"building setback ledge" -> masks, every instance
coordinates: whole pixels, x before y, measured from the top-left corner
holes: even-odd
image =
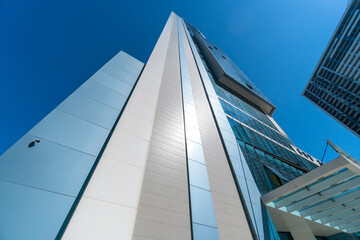
[[[198,45],[209,64],[218,81],[241,96],[260,108],[271,117],[276,109],[276,107],[266,99],[258,94],[252,90],[250,90],[248,86],[245,86],[246,84],[240,82],[232,77],[230,73],[225,69],[221,63],[212,53],[207,45],[201,37],[200,33],[195,31],[195,36],[197,40]]]

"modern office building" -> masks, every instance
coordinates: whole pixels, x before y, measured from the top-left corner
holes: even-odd
[[[140,240],[151,239],[208,240],[241,239],[278,240],[353,239],[347,232],[359,232],[360,166],[342,156],[328,164],[322,164],[315,158],[296,147],[272,117],[275,107],[232,61],[220,49],[210,42],[195,28],[172,12],[146,65],[121,51],[0,157],[0,239],[67,239],[76,240],[103,239]]]
[[[359,137],[360,137],[360,43],[360,0],[351,0],[342,18],[328,44],[302,94],[314,104]]]

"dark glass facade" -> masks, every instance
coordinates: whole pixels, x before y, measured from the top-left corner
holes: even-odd
[[[237,143],[244,157],[259,191],[263,195],[287,183],[316,168],[322,164],[316,159],[299,149],[294,144],[277,124],[271,116],[274,111],[265,111],[262,105],[250,98],[248,94],[243,95],[232,88],[223,83],[214,72],[213,68],[214,64],[208,61],[217,61],[222,66],[223,71],[238,83],[255,95],[262,97],[264,102],[268,102],[268,100],[264,95],[226,55],[217,47],[210,42],[195,28],[187,23],[187,26],[193,41],[222,108],[236,138]],[[293,239],[291,232],[283,232],[275,233],[271,228],[272,224],[265,223],[267,221],[272,222],[267,212],[262,212],[265,239],[276,239],[283,240]],[[356,234],[339,233],[329,237],[315,236],[316,239],[358,239]],[[234,72],[241,73],[233,78]],[[259,221],[254,224],[257,226]],[[209,51],[211,54],[209,60]]]
[[[225,86],[217,80],[210,67],[207,60],[203,55],[198,43],[199,40],[194,37],[195,28],[188,24],[189,29],[203,62],[223,109],[235,135],[238,143],[242,151],[261,194],[266,193],[292,180],[317,167],[316,165],[297,154],[293,148],[294,145],[285,133],[277,127],[272,117],[267,114],[258,106],[241,96],[231,89]],[[239,83],[252,90],[256,94],[263,97],[264,95],[226,55],[218,48],[212,44],[202,36],[201,40],[203,40],[214,56],[224,56],[226,61],[226,70],[231,74],[235,72],[241,72],[241,76]]]
[[[360,59],[359,55],[360,47],[359,39],[360,29],[360,0],[352,0],[349,4],[345,13],[323,54],[303,93],[304,96],[316,105],[350,130],[360,138],[360,84],[359,80],[360,76]]]

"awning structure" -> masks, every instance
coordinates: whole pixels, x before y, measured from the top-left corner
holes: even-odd
[[[358,161],[347,155],[341,154],[341,156],[274,190],[262,196],[262,200],[266,205],[279,211],[290,213],[304,219],[310,220],[341,231],[350,233],[360,231],[360,166]]]

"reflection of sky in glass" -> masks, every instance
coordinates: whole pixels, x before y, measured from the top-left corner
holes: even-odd
[[[195,240],[209,239],[214,240],[219,240],[214,210],[205,160],[202,145],[199,127],[198,124],[190,79],[187,66],[186,57],[182,40],[182,36],[180,24],[181,23],[178,19],[178,36],[179,42],[180,64],[183,98],[184,108],[185,126],[188,168],[190,187],[190,193],[191,211],[193,231],[193,236]]]
[[[225,72],[227,74],[235,80],[241,84],[249,90],[255,93],[266,100],[268,100],[266,97],[239,68],[239,67],[234,64],[226,55],[222,50],[218,48],[209,41],[206,39],[202,37],[202,39],[208,47],[211,52],[221,66]]]
[[[206,71],[205,67],[206,63],[202,61],[195,45],[194,42],[190,41],[190,45],[194,51],[195,58],[204,84],[206,93],[210,101],[210,105],[214,112],[214,116],[217,123],[227,151],[230,157],[231,164],[235,172],[236,178],[244,198],[244,203],[247,209],[256,232],[256,233],[261,240],[268,234],[272,235],[274,239],[278,239],[277,234],[273,227],[270,228],[273,233],[266,233],[263,225],[263,221],[267,221],[272,226],[271,220],[268,215],[263,215],[262,211],[262,207],[260,199],[260,193],[253,178],[249,168],[236,141],[235,136],[228,121],[227,120],[211,81],[211,75]],[[191,37],[188,32],[188,38],[191,39]]]

